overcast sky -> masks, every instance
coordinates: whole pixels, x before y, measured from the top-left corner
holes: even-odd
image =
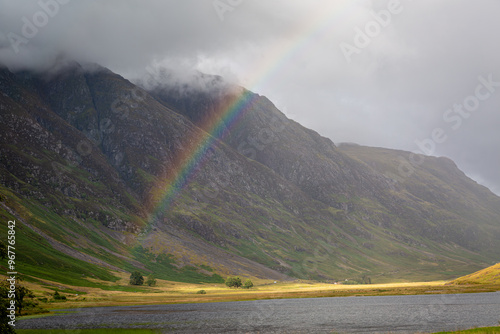
[[[221,75],[269,98],[288,116],[338,143],[346,142],[423,152],[434,155],[451,157],[469,176],[500,194],[500,93],[500,0],[403,0],[399,1],[295,0],[45,0],[36,1],[0,0],[0,61],[12,68],[47,64],[57,53],[86,62],[96,62],[131,79],[144,75],[148,66],[192,68],[208,73]]]

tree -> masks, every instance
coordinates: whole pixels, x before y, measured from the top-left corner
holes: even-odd
[[[8,323],[10,319],[8,318],[9,312],[7,308],[9,307],[8,290],[8,286],[4,283],[0,285],[0,333],[4,333],[9,334],[15,333],[14,329],[8,324]]]
[[[156,281],[155,277],[151,274],[150,274],[147,279],[146,284],[151,287],[154,286],[156,286],[157,281]]]
[[[35,297],[34,293],[26,287],[19,285],[15,285],[15,306],[17,310],[17,315],[21,315],[24,308],[36,306],[36,304],[33,300]],[[6,282],[2,282],[0,289],[0,299],[2,303],[9,303],[10,299],[8,296],[10,289],[10,285]]]
[[[228,287],[234,287],[238,288],[242,286],[242,283],[240,277],[228,277],[225,283]]]
[[[55,301],[56,300],[65,300],[63,301],[67,300],[67,297],[63,295],[59,294],[58,290],[57,292],[56,290],[53,296]]]
[[[252,288],[254,286],[252,281],[249,279],[247,279],[244,284],[243,287],[243,288],[248,289]]]
[[[6,245],[1,241],[0,242],[0,259],[5,259],[7,258],[7,254],[8,254]]]
[[[143,285],[144,281],[144,279],[142,275],[139,271],[135,271],[131,274],[130,279],[130,284],[133,285]]]
[[[371,279],[368,275],[363,275],[361,279],[362,283],[365,284],[372,284]]]
[[[35,296],[33,292],[27,288],[23,286],[18,285],[17,287],[16,285],[16,294],[15,298],[17,307],[18,309],[19,315],[22,315],[22,311],[25,307],[34,305],[34,303],[32,299],[36,297]],[[25,299],[25,298],[29,298],[30,300]]]
[[[9,307],[9,299],[7,298],[9,293],[9,288],[6,282],[1,284],[0,285],[0,333],[10,334],[15,333],[13,328],[8,324],[9,320],[8,316],[10,312],[6,309]],[[0,259],[4,260],[3,259],[7,258],[7,248],[4,243],[0,240]]]

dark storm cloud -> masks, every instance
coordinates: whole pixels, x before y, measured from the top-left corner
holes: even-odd
[[[0,0],[0,62],[14,68],[47,66],[55,57],[62,55],[84,62],[97,62],[131,79],[143,76],[148,67],[163,66],[173,68],[179,77],[187,69],[194,69],[237,79],[249,88],[267,96],[291,117],[337,142],[345,141],[416,151],[434,145],[431,154],[450,156],[469,175],[500,194],[500,139],[496,128],[500,122],[500,86],[465,117],[454,111],[454,106],[471,100],[481,79],[490,76],[494,82],[500,82],[500,46],[495,35],[500,29],[500,2],[495,0],[433,0],[339,1],[189,0],[91,0],[87,1],[49,0],[32,1]],[[435,141],[432,136],[436,129],[442,131],[443,140]],[[346,53],[346,45],[356,52]]]

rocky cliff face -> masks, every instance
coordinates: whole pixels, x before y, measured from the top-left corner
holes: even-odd
[[[5,218],[15,215],[62,243],[126,270],[145,262],[144,249],[150,257],[144,268],[152,268],[160,253],[171,256],[178,272],[196,266],[200,277],[212,278],[204,271],[207,265],[220,274],[236,273],[281,279],[288,277],[339,279],[371,275],[371,280],[445,278],[474,269],[489,262],[500,249],[495,241],[500,235],[500,199],[468,178],[449,160],[428,157],[412,174],[395,180],[400,152],[353,146],[337,146],[331,141],[287,118],[266,98],[223,82],[221,78],[206,76],[194,87],[173,86],[166,80],[158,86],[144,89],[103,68],[83,69],[77,63],[56,74],[12,73],[5,69],[0,71],[1,163],[1,188],[3,204],[13,211],[2,211]],[[206,146],[189,174],[179,177],[200,143],[208,139],[211,144]],[[224,113],[232,104],[240,108],[236,122],[226,121],[213,131]],[[176,187],[171,201],[162,204],[163,195],[174,183]],[[27,270],[36,265],[37,259],[27,259]]]

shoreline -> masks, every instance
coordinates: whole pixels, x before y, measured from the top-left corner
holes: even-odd
[[[111,291],[98,289],[59,285],[59,291],[68,297],[67,301],[61,302],[39,302],[39,305],[49,311],[48,315],[53,311],[62,309],[115,306],[127,306],[183,304],[209,303],[282,299],[319,298],[370,296],[432,295],[437,294],[454,294],[500,292],[500,284],[484,285],[475,284],[463,285],[447,285],[447,281],[429,282],[394,283],[363,285],[339,285],[311,282],[286,282],[275,284],[258,284],[253,288],[248,290],[228,288],[221,284],[191,284],[163,281],[156,287],[136,292]],[[46,296],[48,292],[37,290],[35,285],[36,295]],[[77,297],[74,293],[65,293],[65,289],[72,292],[83,290]],[[198,290],[205,290],[207,294],[198,294]],[[53,291],[45,285],[43,289]],[[36,284],[41,289],[41,285]]]

